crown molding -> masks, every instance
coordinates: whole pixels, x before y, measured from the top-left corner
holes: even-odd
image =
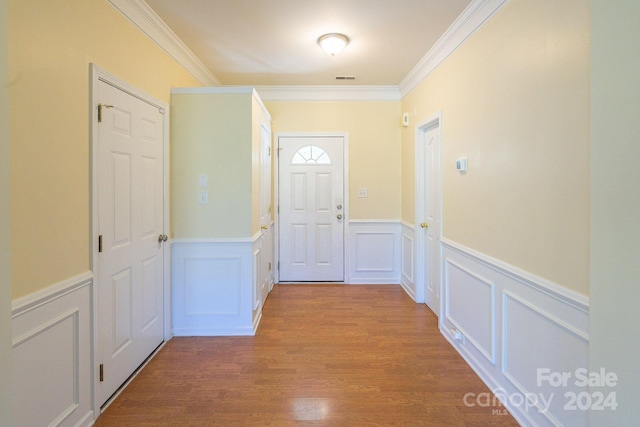
[[[262,100],[275,100],[298,101],[310,100],[321,101],[374,100],[399,100],[405,96],[430,74],[452,53],[490,18],[502,8],[509,0],[473,0],[427,53],[407,75],[398,86],[356,86],[319,85],[299,86],[291,85],[255,86]],[[143,0],[108,0],[110,4],[129,20],[134,25],[181,65],[204,86],[223,86],[220,82],[196,56]]]
[[[399,88],[395,86],[357,85],[342,86],[334,85],[274,85],[272,86],[257,86],[255,87],[261,98],[268,101],[357,101],[361,100],[380,101],[398,101],[402,98]]]
[[[146,35],[170,56],[182,66],[195,78],[205,86],[221,86],[220,82],[196,56],[163,21],[146,3],[144,0],[108,0],[111,5],[115,8],[136,27]]]
[[[430,74],[450,55],[465,41],[480,28],[483,24],[503,7],[509,0],[473,0],[427,53],[400,83],[399,89],[403,98]]]

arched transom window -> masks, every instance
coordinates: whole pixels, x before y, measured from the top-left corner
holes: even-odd
[[[292,165],[331,165],[331,159],[327,153],[320,147],[312,145],[308,145],[310,146],[305,146],[299,149],[294,155],[291,162]]]

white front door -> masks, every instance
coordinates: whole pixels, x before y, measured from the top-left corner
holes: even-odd
[[[344,160],[344,137],[339,136],[323,137],[287,137],[279,137],[279,179],[280,281],[344,281]]]
[[[440,231],[441,225],[440,214],[441,210],[440,183],[440,129],[438,124],[432,126],[422,130],[422,143],[424,147],[424,214],[421,228],[425,235],[424,244],[425,248],[424,255],[425,302],[435,314],[439,316],[440,308]]]
[[[101,368],[100,378],[96,387],[98,404],[103,405],[110,397],[163,341],[163,272],[164,268],[163,251],[163,140],[164,136],[163,114],[158,108],[100,80],[96,99],[101,104],[99,116],[97,150],[97,189],[98,193],[97,216],[100,249],[97,258],[97,346],[96,359]]]

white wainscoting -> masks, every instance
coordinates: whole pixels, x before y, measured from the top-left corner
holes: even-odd
[[[259,323],[261,312],[258,293],[260,284],[259,270],[261,253],[259,237],[243,239],[177,239],[172,242],[172,318],[173,336],[215,336],[254,335]]]
[[[541,426],[563,425],[570,426],[587,425],[587,411],[563,409],[568,400],[564,393],[578,393],[588,391],[585,387],[576,387],[575,369],[588,367],[588,326],[589,298],[443,238],[442,245],[443,316],[440,320],[441,331],[495,394],[502,400],[506,407],[522,425]],[[546,369],[551,373],[571,373],[566,387],[552,387],[549,382],[538,378],[538,369]]]
[[[400,284],[408,295],[415,301],[417,301],[416,272],[416,253],[415,230],[414,225],[403,222],[401,224],[401,275]]]
[[[91,374],[91,297],[93,276],[90,271],[12,302],[13,406],[15,426],[89,426],[93,423]]]
[[[395,284],[400,283],[401,256],[400,233],[400,221],[352,220],[349,222],[348,241],[348,275],[346,282],[354,284]]]

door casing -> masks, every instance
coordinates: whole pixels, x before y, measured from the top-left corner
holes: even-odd
[[[148,103],[164,110],[163,119],[163,215],[163,227],[166,233],[170,228],[170,214],[168,193],[169,185],[169,146],[168,142],[169,128],[169,107],[167,103],[157,99],[113,75],[94,64],[90,64],[90,136],[91,140],[90,145],[91,206],[90,225],[90,268],[93,273],[94,281],[92,288],[92,315],[91,360],[93,384],[92,393],[92,404],[95,416],[99,415],[101,409],[96,397],[96,389],[99,383],[99,371],[96,362],[96,354],[98,347],[98,295],[96,291],[98,272],[100,266],[98,260],[98,177],[98,152],[97,147],[98,139],[98,87],[100,80]],[[171,238],[163,246],[164,278],[164,303],[163,307],[164,341],[168,341],[172,337],[171,318],[171,311],[170,254]]]
[[[274,241],[274,246],[273,261],[275,266],[274,273],[274,283],[280,283],[279,259],[280,239],[279,216],[279,209],[278,209],[280,197],[279,186],[279,166],[280,138],[291,137],[307,138],[308,137],[343,137],[343,189],[344,199],[343,203],[344,227],[343,241],[344,273],[344,284],[349,283],[349,253],[348,249],[349,229],[349,185],[348,181],[349,175],[349,134],[344,132],[277,132],[274,137],[276,142],[274,164],[274,200],[275,208],[274,231],[273,237]]]
[[[436,126],[440,129],[439,136],[439,152],[440,158],[438,159],[439,169],[439,188],[437,196],[439,199],[440,232],[438,238],[441,242],[443,225],[442,208],[442,136],[443,132],[442,125],[442,110],[435,114],[419,122],[415,127],[415,221],[416,261],[415,265],[416,289],[416,300],[421,303],[425,303],[425,292],[426,282],[424,261],[426,253],[426,233],[422,232],[420,226],[427,214],[425,196],[425,180],[427,171],[425,169],[425,156],[426,152],[425,148],[423,135],[425,130]],[[440,270],[438,276],[440,279],[438,285],[440,297],[439,312],[437,313],[439,320],[443,311],[442,282],[442,273],[441,250],[439,250],[440,255],[438,262],[433,264]]]

